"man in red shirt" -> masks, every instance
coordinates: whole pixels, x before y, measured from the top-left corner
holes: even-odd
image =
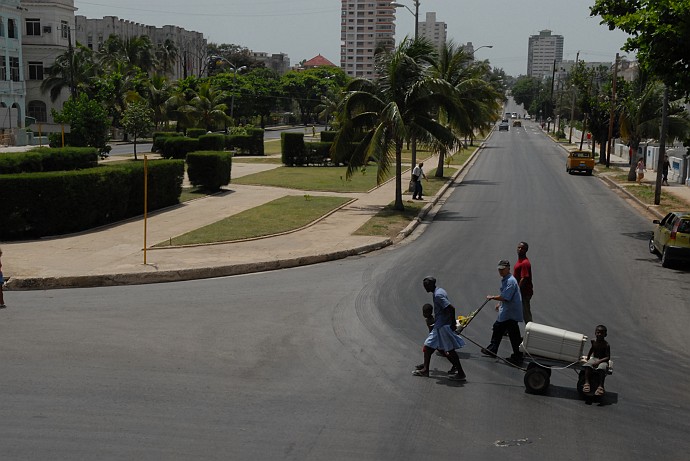
[[[531,322],[532,318],[530,302],[533,292],[532,275],[531,264],[526,255],[529,247],[529,246],[525,241],[519,243],[517,248],[518,260],[514,266],[513,275],[517,281],[519,286],[522,298],[523,314],[525,324]]]

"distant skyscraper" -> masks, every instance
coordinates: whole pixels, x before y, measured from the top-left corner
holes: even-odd
[[[528,62],[527,75],[531,77],[542,78],[545,76],[551,77],[554,67],[554,61],[556,66],[563,60],[563,49],[564,39],[562,35],[552,35],[550,30],[543,30],[537,35],[529,36],[528,51]]]
[[[375,69],[375,53],[378,48],[393,48],[395,44],[394,40],[395,28],[395,8],[390,1],[354,0],[341,0],[341,52],[340,67],[351,77],[373,78],[376,76]]]
[[[418,23],[418,29],[419,37],[423,37],[430,41],[438,49],[445,45],[447,37],[447,26],[445,22],[436,22],[436,12],[426,12],[426,21]]]

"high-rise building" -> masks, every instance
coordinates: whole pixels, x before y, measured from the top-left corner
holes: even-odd
[[[419,37],[425,38],[433,44],[438,49],[444,46],[447,39],[447,24],[444,22],[438,22],[436,19],[436,12],[427,12],[425,21],[418,24],[418,29]]]
[[[0,3],[0,109],[0,142],[8,144],[15,141],[10,139],[20,132],[18,128],[24,127],[25,103],[26,88],[23,71],[22,36],[23,23],[21,17],[20,0],[8,0]]]
[[[395,44],[394,38],[395,30],[395,8],[390,1],[372,0],[341,0],[341,50],[340,67],[351,77],[372,78],[376,77],[375,62],[375,54],[378,48],[392,49]]]
[[[562,35],[552,35],[550,30],[543,30],[537,35],[529,36],[528,49],[528,62],[527,75],[531,77],[542,78],[546,76],[551,77],[554,70],[563,59],[563,49],[564,39]]]

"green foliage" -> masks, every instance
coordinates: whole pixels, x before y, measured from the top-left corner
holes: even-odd
[[[306,164],[313,165],[318,165],[322,166],[327,163],[327,161],[330,157],[330,151],[333,144],[332,142],[311,142],[309,143],[305,143],[305,150]]]
[[[131,162],[122,165],[93,168],[78,171],[30,173],[0,175],[0,190],[22,190],[21,194],[14,195],[11,200],[0,201],[0,239],[22,239],[76,232],[141,214],[143,210],[143,162]],[[149,211],[176,204],[180,195],[184,168],[183,161],[150,161],[148,167],[149,183],[156,187],[149,187]]]
[[[161,157],[169,159],[184,159],[187,153],[199,150],[199,143],[198,139],[179,136],[177,137],[168,137],[164,138],[161,149]]]
[[[223,151],[225,148],[225,140],[226,136],[222,134],[205,134],[198,137],[198,146],[199,150],[204,151]]]
[[[519,76],[512,89],[512,96],[517,104],[521,104],[531,113],[537,113],[533,105],[537,98],[543,88],[543,86],[540,80],[533,77],[525,76]]]
[[[321,131],[320,134],[320,138],[322,142],[332,142],[335,140],[337,133],[336,131]]]
[[[201,151],[187,153],[186,161],[188,166],[187,173],[190,181],[192,185],[203,188],[205,190],[212,192],[218,191],[221,187],[230,183],[232,162],[232,155],[228,153],[212,151],[209,152]]]
[[[96,148],[88,148],[66,147],[64,148],[36,148],[26,152],[22,152],[6,153],[0,156],[0,174],[11,174],[35,172],[60,171],[67,171],[90,168],[97,166],[98,162],[98,154]]]
[[[208,131],[204,128],[190,128],[186,130],[186,132],[187,136],[191,138],[198,138],[203,135],[207,134]]]
[[[153,152],[162,152],[163,144],[166,138],[175,137],[180,137],[182,134],[175,132],[153,132],[153,144],[151,150]]]
[[[132,135],[136,141],[137,138],[150,133],[154,126],[153,119],[153,111],[146,103],[140,102],[128,103],[121,120],[122,126],[125,132]]]
[[[303,132],[281,132],[281,139],[282,161],[286,166],[304,165],[306,162],[306,156],[304,138]]]
[[[62,111],[58,112],[54,110],[52,112],[55,122],[67,124],[70,126],[70,144],[74,146],[78,146],[82,147],[89,146],[100,148],[105,147],[108,137],[108,131],[110,127],[110,122],[105,110],[98,101],[90,99],[86,94],[82,93],[78,96],[69,98],[65,103]]]

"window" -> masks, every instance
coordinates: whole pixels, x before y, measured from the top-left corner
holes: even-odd
[[[6,62],[5,56],[0,56],[0,81],[3,81],[7,79]]]
[[[70,36],[69,25],[67,21],[61,21],[61,26],[62,38],[65,39],[69,39]]]
[[[41,36],[41,30],[40,19],[36,18],[26,18],[26,36]]]
[[[8,38],[12,38],[14,39],[18,38],[17,35],[16,23],[14,19],[8,19]]]
[[[10,70],[10,80],[15,81],[19,81],[19,58],[17,57],[11,57],[9,58]]]
[[[29,80],[43,80],[43,72],[44,70],[42,62],[31,62],[31,60],[28,64],[29,76]]]
[[[5,36],[4,27],[4,21],[2,16],[0,16],[0,37],[4,37]]]
[[[47,122],[47,108],[45,102],[37,100],[33,100],[28,102],[27,109],[27,116],[35,118],[36,122],[40,122],[44,123]]]

